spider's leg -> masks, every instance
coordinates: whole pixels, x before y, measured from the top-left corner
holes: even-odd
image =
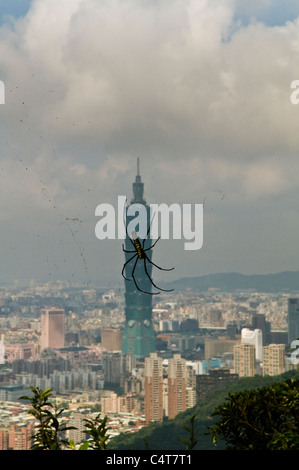
[[[137,251],[135,250],[127,250],[124,248],[124,244],[122,244],[122,248],[124,252],[129,253],[133,253]]]
[[[131,275],[137,289],[142,292],[150,295],[154,295],[155,293],[145,291],[140,288],[137,283],[134,275],[135,269],[138,261],[138,257],[134,265]]]
[[[164,268],[160,267],[157,265],[146,256],[148,255],[145,255],[146,258],[149,262],[160,270],[166,271],[170,271],[174,269],[174,267],[172,268]]]
[[[127,261],[126,262],[123,267],[122,271],[122,275],[126,280],[130,281],[133,279],[129,279],[124,275],[124,271],[127,264],[136,256],[137,256],[137,253],[134,255]],[[139,258],[137,258],[136,263],[138,259]]]
[[[144,251],[148,251],[154,247],[159,240],[160,238],[159,236],[158,238],[154,243],[153,245],[143,250]]]
[[[144,258],[144,266],[145,272],[152,285],[158,289],[159,289],[154,283],[151,278],[147,270],[146,262],[146,258]],[[158,294],[161,292],[158,292],[154,294]]]
[[[146,263],[146,259],[148,260],[147,256],[145,259],[144,257],[144,265],[145,271],[149,279],[153,286],[160,290],[167,292],[170,292],[174,290],[174,289],[167,290],[157,286],[150,277],[147,271]]]

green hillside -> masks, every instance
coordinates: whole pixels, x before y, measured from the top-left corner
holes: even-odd
[[[109,450],[128,450],[132,449],[141,450],[146,449],[146,442],[150,450],[185,450],[185,445],[180,442],[180,439],[189,438],[183,426],[189,423],[191,417],[196,413],[196,436],[198,440],[196,450],[220,450],[223,448],[219,443],[216,448],[212,443],[211,436],[205,434],[207,431],[207,426],[211,426],[213,422],[210,415],[215,408],[224,402],[229,393],[240,392],[244,390],[255,389],[264,386],[270,385],[276,382],[281,382],[291,378],[299,378],[299,370],[295,370],[275,377],[266,377],[258,376],[250,378],[241,378],[236,382],[225,388],[213,392],[203,401],[198,403],[195,407],[177,415],[175,419],[167,421],[163,423],[154,423],[134,434],[122,434],[110,440]]]

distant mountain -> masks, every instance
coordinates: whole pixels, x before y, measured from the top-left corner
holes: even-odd
[[[189,290],[194,291],[206,291],[214,288],[223,291],[228,292],[250,290],[257,292],[265,292],[269,293],[282,292],[299,292],[299,271],[287,271],[274,274],[250,275],[241,274],[236,272],[226,273],[219,273],[187,278],[182,278],[167,284],[167,288],[169,287],[181,291]]]

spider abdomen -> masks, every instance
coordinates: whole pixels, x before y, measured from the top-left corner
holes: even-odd
[[[145,258],[144,257],[143,248],[142,250],[141,245],[138,239],[135,239],[134,242],[134,246],[137,253],[139,259]]]

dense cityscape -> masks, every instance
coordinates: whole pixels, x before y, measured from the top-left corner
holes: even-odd
[[[213,289],[205,293],[181,292],[161,295],[153,300],[153,321],[156,351],[141,361],[131,354],[122,354],[122,341],[125,319],[124,293],[119,289],[108,289],[77,285],[73,286],[66,282],[49,282],[41,285],[33,281],[28,288],[20,288],[17,283],[1,288],[0,327],[1,341],[4,346],[4,355],[0,371],[0,390],[1,410],[0,423],[1,449],[29,449],[28,437],[34,428],[34,418],[28,414],[28,404],[19,402],[19,397],[30,393],[30,387],[51,388],[57,404],[65,406],[63,419],[79,428],[84,416],[92,417],[99,413],[108,416],[109,434],[112,438],[122,432],[135,432],[150,422],[174,418],[177,413],[193,406],[211,391],[242,376],[275,375],[299,366],[292,363],[289,350],[288,327],[288,310],[289,294],[266,294],[251,292],[226,293]],[[145,385],[154,372],[159,378],[157,389]],[[70,435],[78,445],[85,437],[81,431]],[[55,320],[49,323],[44,320],[47,315],[55,315]],[[155,406],[151,406],[150,394],[153,395]]]

